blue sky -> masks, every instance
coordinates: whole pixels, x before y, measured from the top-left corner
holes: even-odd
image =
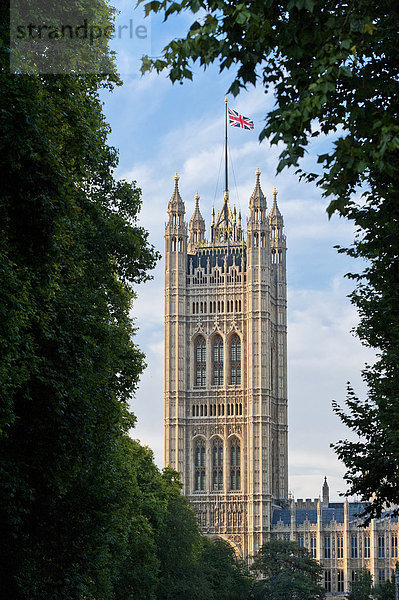
[[[230,170],[230,200],[239,206],[244,217],[254,184],[256,166],[262,171],[261,184],[270,207],[272,189],[276,184],[280,209],[284,217],[287,238],[288,298],[289,485],[296,497],[317,497],[325,474],[328,478],[332,497],[338,499],[338,491],[346,490],[342,477],[345,470],[329,447],[330,443],[348,435],[330,408],[333,398],[343,404],[348,379],[359,393],[365,391],[359,376],[365,361],[372,361],[372,354],[349,333],[357,321],[357,314],[346,297],[352,286],[343,276],[355,266],[348,258],[338,254],[332,246],[349,244],[353,236],[352,225],[336,216],[329,221],[326,212],[326,202],[314,185],[299,183],[292,169],[276,176],[278,149],[257,141],[265,114],[274,105],[273,97],[259,88],[251,88],[235,99],[229,97],[229,106],[254,120],[256,129],[252,132],[230,128],[229,143],[234,173]],[[180,191],[186,206],[186,219],[191,218],[196,190],[200,195],[200,208],[209,229],[212,205],[219,209],[223,196],[223,171],[218,175],[223,149],[224,99],[233,73],[218,74],[218,68],[196,69],[194,81],[174,86],[162,75],[151,74],[141,77],[139,73],[139,58],[144,52],[156,57],[167,41],[185,30],[191,20],[189,14],[164,25],[161,19],[143,19],[142,9],[133,10],[133,3],[123,0],[113,3],[121,10],[117,24],[128,24],[133,18],[134,28],[144,23],[148,33],[147,39],[115,39],[113,43],[124,84],[112,93],[103,93],[105,115],[112,128],[109,142],[120,150],[120,160],[117,177],[136,181],[143,193],[143,204],[140,221],[150,231],[150,240],[163,255],[163,238],[167,205],[173,190],[173,177],[176,171],[180,174]],[[152,448],[158,465],[163,466],[163,261],[154,270],[154,279],[139,287],[133,313],[138,327],[137,342],[147,355],[147,367],[131,407],[139,419],[132,435]],[[332,140],[324,139],[313,144],[304,160],[314,170],[317,153],[322,153]]]

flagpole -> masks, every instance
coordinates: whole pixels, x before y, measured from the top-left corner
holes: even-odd
[[[227,194],[228,190],[228,157],[227,138],[227,117],[228,111],[227,106],[228,100],[226,96],[225,99],[225,191]]]

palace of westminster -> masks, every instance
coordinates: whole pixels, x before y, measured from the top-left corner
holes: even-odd
[[[226,540],[241,558],[251,559],[271,536],[294,541],[307,548],[323,567],[323,581],[329,597],[343,598],[358,569],[369,569],[376,583],[390,579],[398,561],[399,526],[397,517],[391,517],[389,511],[366,527],[359,527],[362,503],[348,502],[330,503],[328,483],[325,478],[320,499],[295,500],[288,494],[287,417],[287,327],[286,296],[286,240],[275,188],[269,212],[260,182],[260,172],[257,168],[254,189],[249,201],[249,215],[244,232],[241,213],[230,206],[227,185],[222,208],[212,212],[209,242],[205,236],[205,222],[199,209],[199,195],[195,195],[195,209],[187,228],[184,203],[180,195],[177,174],[173,193],[168,206],[168,219],[165,230],[165,463],[181,473],[184,492],[196,514],[203,533]]]

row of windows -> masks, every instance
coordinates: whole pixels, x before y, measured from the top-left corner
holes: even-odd
[[[228,417],[229,416],[241,416],[243,413],[242,403],[227,403],[226,408],[224,404],[210,404],[208,409],[208,405],[202,404],[192,405],[192,417],[207,416],[225,416],[226,413]]]
[[[337,592],[344,592],[344,570],[336,570],[336,584]],[[324,587],[327,592],[331,592],[332,588],[331,584],[332,582],[331,571],[327,569],[324,573]],[[381,584],[385,582],[385,569],[378,569],[378,583]],[[356,580],[358,572],[356,570],[352,570],[351,577],[353,583]],[[394,576],[394,572],[392,569],[392,579]]]
[[[190,243],[191,241],[195,244],[198,242],[203,242],[203,234],[202,232],[194,231],[191,234],[190,239]]]
[[[360,555],[358,545],[358,535],[351,535],[351,558],[355,559],[361,556]],[[370,558],[371,554],[371,539],[369,535],[364,536],[363,547],[363,554],[364,558]],[[378,536],[378,558],[384,558],[389,554],[385,552],[385,536]],[[331,536],[329,535],[324,536],[324,558],[327,559],[331,558]],[[391,538],[391,558],[398,558],[398,536],[394,534]],[[344,558],[344,543],[343,536],[339,535],[337,538],[337,558]],[[316,536],[310,536],[310,550],[313,557],[316,557],[317,544],[317,540]],[[301,534],[298,538],[298,543],[300,546],[304,546],[304,536]]]
[[[182,252],[183,250],[183,239],[181,238],[176,239],[178,238],[173,237],[171,240],[171,250],[175,252],[177,251]]]
[[[385,536],[378,536],[378,557],[383,558],[388,557],[389,552],[385,550]],[[356,558],[360,557],[358,545],[358,536],[354,535],[351,538],[351,558]],[[391,538],[391,558],[398,558],[398,536],[394,534]],[[365,536],[363,546],[363,554],[364,558],[370,558],[370,536]]]
[[[224,312],[225,303],[222,299],[222,301],[199,302],[192,302],[192,314],[206,314],[208,310],[210,314]],[[226,312],[241,312],[242,305],[241,300],[226,300]]]
[[[222,491],[224,484],[224,444],[221,438],[217,437],[213,439],[211,449],[211,487],[212,491]],[[232,491],[240,490],[241,486],[241,472],[240,443],[238,439],[234,437],[230,440],[228,448],[230,460],[229,472],[230,478],[229,484]],[[199,438],[195,444],[194,452],[195,456],[194,462],[195,466],[194,481],[194,491],[205,491],[206,472],[207,468],[205,459],[206,451],[205,440]]]
[[[253,245],[254,247],[258,247],[265,248],[266,246],[266,238],[264,233],[259,234],[255,232],[253,235]],[[251,243],[250,236],[248,241],[249,245]]]
[[[181,216],[180,214],[178,215],[174,213],[173,213],[170,218],[170,223],[173,225],[181,225]]]
[[[224,341],[218,333],[213,339],[212,346],[212,385],[221,386],[224,382]],[[229,350],[230,364],[229,385],[241,385],[241,341],[238,335],[235,333],[231,340]],[[199,335],[195,342],[195,378],[194,385],[197,387],[206,387],[206,342],[203,336]]]
[[[225,274],[221,274],[220,271],[215,271],[215,275],[209,275],[199,272],[195,275],[188,275],[186,279],[187,286],[196,285],[206,286],[211,285],[223,286],[225,283],[230,284],[241,284],[242,282],[246,283],[246,273],[241,274],[236,270],[232,270]],[[212,311],[210,308],[210,313]]]
[[[283,259],[283,255],[281,250],[273,249],[271,253],[271,262],[272,264],[276,264],[281,263]]]

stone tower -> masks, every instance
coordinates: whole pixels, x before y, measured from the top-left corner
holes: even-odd
[[[177,174],[173,194],[168,206],[168,221],[165,228],[165,463],[181,473],[184,493],[189,499],[204,533],[222,538],[229,542],[241,557],[252,557],[268,537],[271,529],[272,505],[288,497],[287,446],[286,248],[282,217],[277,204],[277,190],[273,190],[273,206],[268,215],[266,200],[260,185],[260,172],[257,168],[255,186],[250,199],[246,236],[243,229],[241,214],[230,207],[228,191],[224,195],[223,205],[216,215],[212,210],[210,241],[205,240],[205,223],[199,208],[199,195],[195,195],[195,209],[188,228],[185,221],[185,207],[179,192]]]

